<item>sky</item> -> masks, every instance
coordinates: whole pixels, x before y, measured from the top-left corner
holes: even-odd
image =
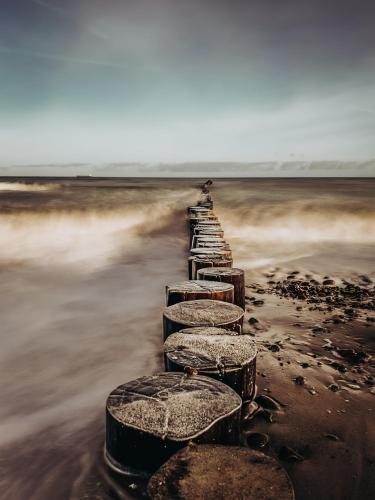
[[[166,163],[199,162],[298,162],[333,160],[344,162],[362,162],[375,158],[375,2],[371,0],[1,0],[0,33],[0,166],[84,163],[99,165],[120,162]]]

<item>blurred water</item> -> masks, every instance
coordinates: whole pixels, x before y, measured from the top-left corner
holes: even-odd
[[[22,182],[0,184],[0,306],[1,320],[0,381],[2,400],[0,415],[1,476],[0,483],[1,499],[60,499],[70,498],[77,482],[94,458],[94,452],[103,441],[104,399],[114,387],[128,380],[160,369],[161,319],[165,282],[186,278],[186,227],[184,221],[185,206],[195,202],[199,183],[191,180],[48,180],[26,185]],[[375,231],[374,180],[259,180],[216,181],[213,194],[217,211],[234,252],[235,266],[254,270],[281,265],[299,265],[322,272],[372,272],[374,263]]]

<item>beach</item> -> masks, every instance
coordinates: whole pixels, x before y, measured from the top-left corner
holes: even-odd
[[[0,485],[5,499],[122,498],[115,484],[109,485],[103,464],[105,397],[118,385],[140,376],[162,371],[162,310],[165,304],[165,284],[187,278],[187,238],[186,207],[197,201],[201,179],[103,179],[11,178],[0,181],[0,228],[2,244],[0,250],[2,339],[0,380],[3,400],[0,417],[1,478]],[[369,499],[375,497],[375,385],[375,317],[374,284],[375,226],[374,179],[217,179],[212,189],[214,207],[233,251],[234,266],[246,270],[246,301],[245,332],[257,342],[257,400],[243,410],[242,443],[279,458],[291,477],[297,499]],[[139,498],[144,492],[137,485],[125,494]]]

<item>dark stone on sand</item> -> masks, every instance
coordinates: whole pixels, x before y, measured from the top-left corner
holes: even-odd
[[[277,344],[271,344],[267,346],[268,350],[272,351],[273,352],[279,352],[280,350],[280,346]]]
[[[301,365],[301,367],[305,369],[310,367],[310,364],[306,362],[302,362]]]
[[[257,318],[252,317],[250,318],[249,318],[248,322],[251,324],[256,324],[260,322],[256,319]]]
[[[246,440],[247,444],[250,448],[256,449],[260,449],[264,448],[268,445],[269,441],[270,440],[268,434],[260,433],[253,432],[248,435]]]
[[[280,407],[279,403],[269,396],[263,394],[259,394],[255,399],[255,400],[258,404],[264,408],[272,410],[278,410],[281,408]]]
[[[329,385],[328,388],[330,390],[333,392],[336,392],[340,390],[340,387],[336,384],[333,383]]]
[[[330,279],[326,279],[323,281],[323,285],[333,285],[335,284],[334,280]]]
[[[323,436],[326,437],[328,439],[332,441],[338,441],[340,440],[338,436],[334,434],[328,433]]]
[[[344,373],[348,370],[347,369],[343,364],[333,361],[330,365],[331,367],[342,373]]]
[[[287,446],[282,446],[279,451],[278,456],[281,460],[283,460],[293,462],[300,462],[304,460],[304,457],[295,450]]]
[[[296,385],[298,385],[303,386],[305,383],[305,378],[302,376],[297,376],[294,380]]]
[[[337,348],[336,350],[341,357],[342,357],[352,364],[356,364],[364,362],[368,356],[364,351],[358,351],[354,349],[347,349]]]
[[[244,499],[269,500],[294,500],[294,494],[291,482],[287,474],[278,461],[258,451],[243,447],[233,447],[213,445],[194,445],[187,447],[176,454],[155,473],[149,481],[147,490],[149,497],[153,500],[169,500],[174,499],[193,500]]]
[[[254,401],[250,401],[252,402],[244,403],[242,407],[242,412],[241,416],[244,421],[251,420],[260,409],[259,405]]]
[[[262,306],[264,304],[264,300],[258,299],[256,300],[254,300],[253,303],[255,306]]]

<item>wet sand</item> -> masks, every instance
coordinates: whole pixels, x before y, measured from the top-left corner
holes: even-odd
[[[48,189],[26,191],[0,192],[3,237],[7,242],[0,253],[2,298],[3,344],[1,372],[4,405],[1,417],[1,486],[6,498],[17,499],[142,497],[142,489],[132,482],[127,494],[121,493],[108,477],[102,463],[104,404],[106,395],[121,382],[161,369],[161,317],[165,282],[186,279],[186,231],[183,208],[196,198],[196,181],[98,181],[71,181],[63,187],[48,179]],[[362,180],[273,180],[217,181],[213,194],[218,214],[234,253],[235,266],[245,268],[247,285],[246,330],[258,343],[258,395],[267,395],[279,402],[278,406],[264,398],[257,401],[274,408],[251,407],[258,413],[243,422],[243,443],[258,446],[266,441],[253,433],[265,433],[269,440],[261,450],[280,458],[292,478],[297,499],[369,499],[375,497],[374,354],[374,310],[374,181]],[[346,288],[345,280],[369,291],[357,297],[346,297],[342,305],[326,303],[325,289],[315,283],[304,298],[295,297],[295,280],[322,282],[332,278],[340,290]],[[149,225],[151,211],[158,214]],[[84,226],[86,237],[79,237]]]

